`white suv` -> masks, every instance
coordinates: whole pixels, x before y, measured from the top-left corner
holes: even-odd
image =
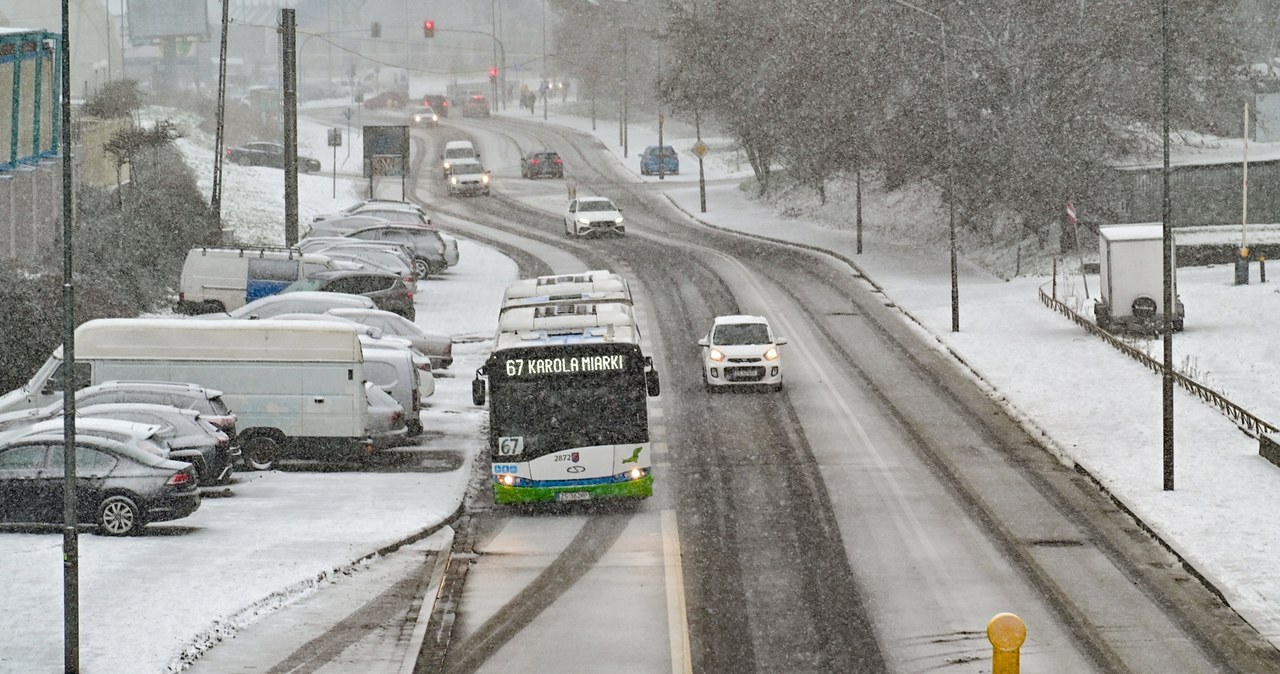
[[[781,390],[783,382],[781,353],[778,347],[788,342],[785,338],[775,336],[765,317],[749,315],[729,315],[716,317],[708,334],[696,343],[703,348],[704,382],[707,391],[712,392],[728,386],[769,386],[775,391]]]

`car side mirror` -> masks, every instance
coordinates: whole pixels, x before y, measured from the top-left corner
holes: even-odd
[[[700,346],[705,347],[709,346],[709,341],[707,337],[703,337],[697,341],[697,345]]]
[[[775,344],[778,345],[784,345],[788,343],[788,342],[787,338],[783,337],[779,337],[775,339]]]

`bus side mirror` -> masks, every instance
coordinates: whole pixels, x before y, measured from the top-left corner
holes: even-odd
[[[648,396],[652,397],[656,397],[660,395],[660,384],[659,375],[656,370],[648,370],[645,374],[646,385]]]
[[[478,377],[472,381],[472,393],[473,405],[482,406],[486,403],[486,390],[485,381]]]

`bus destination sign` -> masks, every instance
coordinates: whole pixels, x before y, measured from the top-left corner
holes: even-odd
[[[585,355],[530,358],[505,358],[505,372],[507,376],[512,377],[584,373],[619,372],[625,370],[626,356],[621,354],[613,355]]]

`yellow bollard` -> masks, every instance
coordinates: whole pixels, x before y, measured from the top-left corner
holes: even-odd
[[[1026,624],[1017,616],[1008,612],[998,614],[991,619],[987,627],[987,636],[993,647],[992,674],[1018,674],[1020,667],[1020,649],[1026,638]]]

